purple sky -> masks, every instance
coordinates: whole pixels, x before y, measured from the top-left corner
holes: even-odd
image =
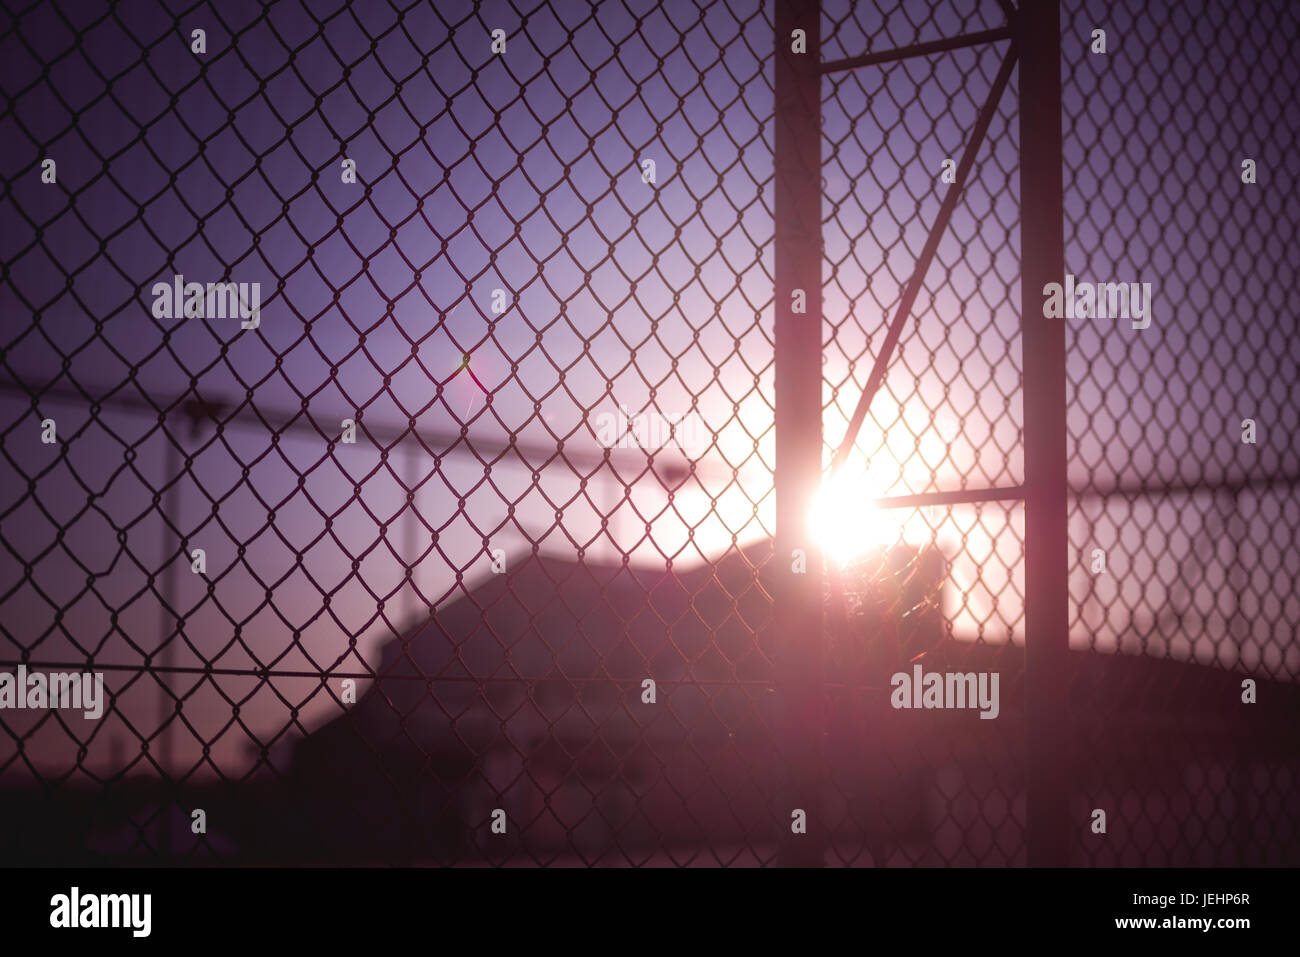
[[[140,401],[197,390],[271,426],[202,427],[193,445],[181,420],[58,402],[0,398],[4,458],[0,512],[0,658],[77,659],[135,664],[158,644],[160,613],[148,579],[168,562],[159,502],[170,435],[193,453],[168,520],[206,554],[213,591],[182,567],[177,594],[195,650],[177,648],[176,663],[313,670],[372,651],[422,605],[450,600],[489,570],[484,541],[515,556],[536,540],[547,553],[650,565],[702,562],[772,533],[772,28],[758,5],[562,4],[560,11],[441,2],[398,15],[393,7],[233,3],[173,18],[163,4],[129,4],[103,20],[42,5],[0,36],[4,136],[0,375]],[[1297,144],[1296,14],[1283,4],[1162,15],[1070,1],[1063,14],[1067,270],[1092,281],[1147,280],[1156,285],[1152,328],[1077,319],[1069,325],[1070,475],[1075,487],[1295,473]],[[852,459],[889,495],[1021,481],[1016,81],[1013,77]],[[827,77],[823,84],[826,455],[838,442],[943,195],[941,160],[959,156],[1007,43]],[[1242,495],[1236,518],[1217,519],[1209,494],[1080,504],[1072,514],[1074,644],[1111,651],[1136,629],[1151,629],[1150,651],[1203,656],[1219,647],[1198,635],[1237,637],[1224,663],[1300,675],[1293,633],[1299,507],[1286,489]],[[716,438],[702,460],[710,471],[669,498],[656,479],[581,482],[564,464],[533,474],[509,457],[485,471],[466,446],[432,441],[387,457],[369,441],[328,450],[342,418],[454,438],[465,422],[480,447],[509,439],[595,451],[594,415],[618,406],[700,415]],[[1022,641],[1022,509],[955,507],[934,519],[953,568],[946,610],[958,637]],[[826,3],[825,59],[995,27],[1003,19],[993,1],[877,12]],[[192,280],[262,283],[262,325],[241,333],[236,320],[154,320],[150,288],[179,272]],[[275,734],[311,682],[222,678],[254,733]],[[185,707],[203,737],[230,723],[231,706],[207,683]],[[123,692],[122,712],[152,722],[158,688],[148,677]],[[50,724],[29,748],[66,758],[66,734]],[[45,415],[69,444],[64,461],[38,439]],[[327,434],[275,430],[304,407]],[[236,726],[214,752],[238,767],[243,735]],[[106,762],[117,719],[101,728],[90,760]],[[1236,173],[1242,156],[1259,160],[1259,184],[1244,188]],[[1089,574],[1086,554],[1107,547],[1110,577]],[[1111,53],[1088,54],[1088,34],[1105,25]],[[1239,443],[1243,416],[1261,423],[1258,446]],[[58,161],[58,186],[39,183],[43,157]],[[360,184],[339,181],[342,157],[355,159]],[[491,56],[490,30],[507,31],[507,54]],[[190,53],[189,32],[207,29],[207,54]],[[418,596],[403,586],[403,565],[416,564]],[[510,309],[492,313],[493,289],[509,290]],[[643,160],[656,161],[656,184],[641,182]],[[474,376],[452,376],[467,353]],[[914,514],[908,534],[932,534]]]

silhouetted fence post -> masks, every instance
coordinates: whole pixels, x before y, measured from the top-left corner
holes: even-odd
[[[1064,320],[1043,318],[1044,284],[1064,281],[1064,254],[1060,14],[1058,0],[1025,0],[1018,14],[1020,175],[1022,270],[1021,277],[1025,483],[1025,608],[1027,765],[1027,858],[1031,866],[1065,866],[1069,861],[1069,703],[1066,377]]]
[[[825,847],[823,741],[824,715],[822,601],[822,569],[819,551],[809,532],[809,510],[821,480],[822,444],[822,371],[820,13],[818,0],[778,0],[775,10],[774,251],[775,304],[775,484],[776,518],[774,564],[776,587],[774,611],[776,682],[782,709],[780,746],[788,787],[783,814],[782,864],[821,867]],[[795,811],[804,811],[806,833],[795,832]],[[795,552],[803,552],[803,572],[796,571]]]

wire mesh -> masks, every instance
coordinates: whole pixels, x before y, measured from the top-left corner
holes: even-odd
[[[1300,120],[1296,103],[1298,18],[1289,4],[1205,2],[1184,8],[1082,3],[1065,4],[1062,31],[1078,39],[1064,57],[1067,270],[1082,280],[1151,282],[1150,326],[1103,320],[1069,322],[1070,483],[1078,490],[1071,512],[1072,646],[1089,655],[1073,678],[1084,721],[1079,728],[1078,810],[1109,808],[1108,839],[1081,832],[1074,856],[1091,864],[1293,865],[1297,854],[1296,681],[1300,671],[1294,616],[1298,529],[1294,317],[1283,305],[1297,287],[1293,248],[1300,212],[1293,187],[1300,171],[1291,148]],[[1092,31],[1105,25],[1108,53],[1093,54]],[[1257,683],[1258,704],[1242,705],[1246,678]],[[1264,171],[1247,184],[1246,159]]]
[[[551,5],[433,4],[36,5],[10,9],[0,36],[3,150],[0,668],[104,673],[104,716],[19,709],[0,714],[0,854],[5,860],[748,865],[775,863],[790,824],[772,620],[774,555],[773,17],[755,3]],[[1295,169],[1295,12],[1265,2],[1224,30],[1216,3],[1195,16],[1068,0],[1062,14],[1067,270],[1096,278],[1159,283],[1150,329],[1069,321],[1072,739],[1075,863],[1294,863],[1296,796],[1294,586],[1294,352],[1282,316],[1294,277]],[[1024,508],[1013,493],[1024,480],[1016,82],[994,96],[1011,39],[988,42],[829,74],[822,79],[824,424],[829,468],[949,192],[944,161],[959,162],[987,108],[985,132],[844,470],[880,498],[1009,488],[1004,500],[904,504],[871,511],[869,537],[826,577],[825,792],[828,865],[1020,864],[1026,860]],[[1004,4],[826,2],[822,5],[822,62],[997,30],[1009,22]],[[892,677],[914,670],[999,676],[998,715],[891,707]],[[1261,682],[1259,715],[1205,707],[1249,675]],[[1235,141],[1266,157],[1257,193],[1239,192]],[[1249,412],[1262,424],[1253,447],[1232,431]],[[1105,24],[1112,52],[1089,53],[1091,29]],[[1087,828],[1096,807],[1111,814],[1109,837]],[[1215,62],[1215,85],[1178,81]]]

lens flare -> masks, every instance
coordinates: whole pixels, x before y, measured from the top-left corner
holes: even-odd
[[[826,555],[842,565],[862,556],[875,549],[894,544],[902,538],[902,529],[890,510],[877,508],[875,502],[880,496],[874,484],[867,477],[842,474],[826,482],[815,496],[810,516],[812,532]]]

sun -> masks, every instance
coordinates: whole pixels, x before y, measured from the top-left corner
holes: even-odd
[[[891,512],[876,505],[879,495],[873,483],[865,476],[856,477],[843,473],[825,482],[814,498],[810,518],[812,533],[826,555],[843,566],[875,549],[895,544],[902,538],[902,528]]]

